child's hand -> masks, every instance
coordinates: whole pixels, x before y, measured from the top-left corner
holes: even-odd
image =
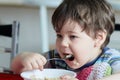
[[[13,60],[11,66],[12,70],[16,73],[20,73],[27,70],[39,69],[42,70],[44,65],[45,65],[47,61],[43,55],[42,57],[42,55],[37,53],[33,53],[25,52],[26,53],[22,53],[16,56]]]
[[[72,77],[68,75],[63,75],[65,76],[61,76],[60,79],[61,80],[79,80],[76,78]]]

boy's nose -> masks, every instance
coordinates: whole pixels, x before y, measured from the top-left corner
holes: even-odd
[[[61,45],[64,47],[68,47],[69,45],[69,44],[68,40],[65,40],[65,39],[61,41]]]

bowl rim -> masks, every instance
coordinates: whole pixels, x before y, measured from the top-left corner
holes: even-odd
[[[68,70],[64,69],[51,68],[47,68],[43,69],[43,71],[48,70],[55,70],[62,71],[60,70],[69,72],[74,75],[72,76],[74,77],[78,76],[76,75],[78,74],[73,71]],[[31,79],[29,77],[25,77],[24,74],[27,73],[37,70],[38,70],[40,69],[35,69],[33,70],[25,71],[20,74],[20,76],[24,79]]]

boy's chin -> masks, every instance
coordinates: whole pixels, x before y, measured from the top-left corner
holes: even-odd
[[[81,67],[79,63],[74,61],[70,62],[69,60],[67,63],[69,67],[73,69],[77,69]]]

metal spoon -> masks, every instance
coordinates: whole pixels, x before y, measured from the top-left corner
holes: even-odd
[[[67,60],[71,61],[74,60],[74,56],[70,54],[71,55],[66,55],[65,57],[61,58],[55,58],[47,59],[47,61],[54,60]]]

